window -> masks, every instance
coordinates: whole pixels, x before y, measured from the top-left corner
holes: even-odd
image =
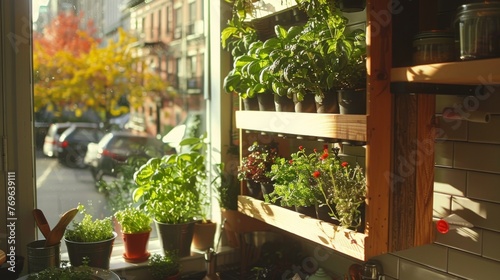
[[[158,36],[157,40],[159,41],[160,39],[161,34],[162,36],[162,11],[160,8],[158,11],[158,23],[157,32]]]
[[[169,6],[167,6],[166,9],[166,28],[165,30],[167,35],[169,35],[172,30],[172,8]]]
[[[152,13],[149,15],[150,19],[150,24],[149,28],[150,36],[150,40],[153,41],[154,39],[154,13]]]
[[[12,180],[16,187],[16,194],[11,197],[16,200],[15,217],[19,223],[13,223],[17,226],[11,235],[17,238],[17,250],[24,251],[28,242],[35,240],[36,233],[33,227],[31,211],[34,205],[43,210],[51,226],[56,224],[60,214],[80,203],[85,204],[90,211],[100,217],[108,216],[112,213],[104,196],[97,191],[89,170],[69,167],[59,164],[58,159],[44,156],[42,150],[43,142],[33,143],[31,123],[36,123],[33,134],[40,128],[48,129],[48,123],[57,121],[72,122],[79,118],[91,120],[107,117],[113,120],[112,128],[125,126],[113,117],[120,114],[121,106],[127,107],[120,98],[133,85],[132,80],[136,83],[142,82],[134,77],[126,86],[113,88],[108,84],[90,91],[82,90],[85,84],[69,88],[67,92],[70,99],[66,102],[57,103],[65,110],[59,110],[47,105],[35,110],[32,106],[41,100],[33,97],[30,93],[41,90],[36,83],[41,80],[49,82],[60,79],[56,75],[40,77],[40,72],[33,71],[31,58],[31,23],[25,19],[30,19],[30,4],[37,1],[23,0],[0,1],[0,13],[2,48],[0,55],[3,70],[0,74],[0,89],[1,101],[0,126],[3,140],[0,144],[3,151],[7,150],[7,156],[0,161],[2,172],[0,176],[2,183]],[[171,125],[184,121],[187,113],[183,109],[189,107],[181,102],[192,102],[179,97],[179,104],[172,102],[176,107],[172,111]],[[130,24],[139,27],[139,35],[145,34],[146,24],[150,22],[141,12]],[[0,199],[0,227],[7,228],[6,199]],[[165,59],[171,61],[169,68],[177,75],[181,61],[185,60],[185,53],[183,58],[171,56]],[[143,109],[138,108],[134,113],[138,114],[137,123],[148,112],[149,104],[141,104]],[[140,47],[136,44],[128,46],[127,51],[136,54],[142,53]],[[93,112],[85,109],[94,105],[104,107],[107,112]],[[88,131],[76,135],[87,139],[96,135]],[[38,127],[38,118],[45,118],[48,122],[46,127]],[[8,235],[0,235],[0,246],[7,244]],[[91,98],[85,95],[78,96],[79,89],[84,94],[101,92]],[[48,13],[39,15],[46,23],[50,22]],[[105,48],[107,38],[101,38],[99,47]],[[176,11],[179,28],[182,24],[180,11]],[[68,62],[63,66],[73,68],[72,62]],[[195,111],[204,111],[205,107],[198,107]],[[110,127],[106,126],[102,132],[109,132]],[[133,118],[131,113],[130,120],[127,124],[131,124]],[[95,9],[103,9],[95,4]],[[122,68],[117,73],[127,70]],[[126,79],[122,77],[113,80]],[[44,48],[51,51],[56,49]],[[100,77],[104,80],[105,74]]]
[[[175,9],[175,26],[174,35],[174,39],[178,39],[181,38],[182,34],[182,7],[180,7]]]

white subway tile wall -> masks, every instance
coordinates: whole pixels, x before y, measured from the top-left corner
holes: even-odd
[[[452,121],[443,120],[439,115],[444,107],[459,106],[464,103],[464,97],[437,96],[436,111],[440,138],[436,140],[435,153],[434,212],[435,218],[442,218],[450,214],[457,214],[475,226],[473,227],[452,229],[446,234],[435,233],[436,243],[398,252],[375,257],[383,266],[386,280],[423,280],[475,279],[479,280],[500,279],[500,116],[494,115],[488,123],[476,123],[458,120]],[[329,271],[340,279],[346,274],[350,262],[357,262],[347,257],[339,255],[325,263]],[[500,91],[498,91],[487,100],[482,100],[479,109],[491,112],[500,112]],[[359,150],[345,149],[344,153],[359,156]]]

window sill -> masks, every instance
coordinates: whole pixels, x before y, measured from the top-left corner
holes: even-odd
[[[147,261],[140,263],[130,263],[125,261],[123,257],[124,247],[122,243],[114,245],[110,262],[110,269],[119,275],[123,279],[148,279],[149,274]],[[192,250],[191,256],[185,257],[180,260],[182,270],[182,274],[189,274],[204,271],[206,270],[204,256],[204,252]],[[228,246],[222,246],[217,255],[217,267],[236,265],[239,261],[240,257],[239,251]],[[163,250],[158,239],[148,241],[148,250],[151,254],[163,254]],[[61,254],[61,260],[70,260],[66,251]]]

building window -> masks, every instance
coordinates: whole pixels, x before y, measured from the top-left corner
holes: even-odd
[[[159,41],[162,33],[162,11],[161,8],[158,12],[158,25],[157,32],[158,36],[157,40]]]
[[[196,2],[190,2],[189,5],[189,15],[187,29],[187,35],[190,35],[195,34],[196,30],[195,29],[196,15],[197,7]]]
[[[150,27],[149,25],[150,39],[153,40],[154,40],[154,14],[152,13],[148,16],[150,16]]]
[[[182,37],[182,7],[180,7],[175,9],[175,26],[174,35],[174,39],[178,39]]]
[[[167,6],[166,9],[166,34],[168,35],[172,30],[172,8],[169,6]]]

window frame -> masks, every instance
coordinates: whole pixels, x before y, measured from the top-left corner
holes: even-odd
[[[0,126],[2,135],[2,158],[1,163],[2,171],[0,177],[3,193],[0,200],[0,226],[5,234],[0,234],[0,249],[5,250],[8,255],[13,250],[16,255],[27,255],[27,244],[35,239],[37,235],[32,210],[36,205],[36,189],[35,172],[34,149],[26,149],[26,147],[34,147],[33,118],[33,89],[31,80],[32,58],[32,27],[31,0],[5,0],[0,2],[0,60],[3,70],[0,75],[0,102],[2,109]],[[14,216],[8,215],[8,202],[9,196],[16,203],[12,206],[15,212]],[[8,184],[13,182],[15,194],[9,193]],[[11,230],[7,225],[15,225],[15,230]],[[9,175],[14,177],[7,179]]]

